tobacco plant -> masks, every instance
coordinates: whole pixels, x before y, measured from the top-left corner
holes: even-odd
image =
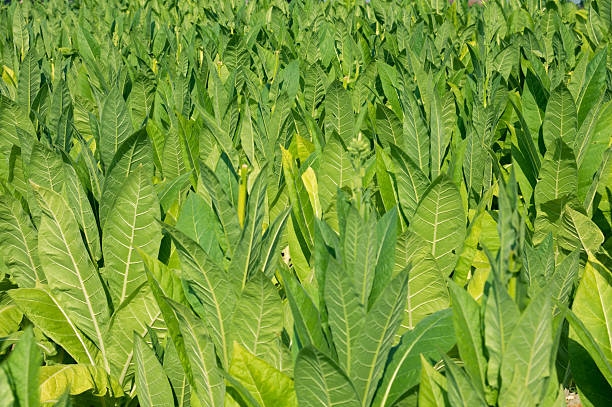
[[[487,1],[403,0],[121,1],[4,1],[0,7],[0,398],[0,406],[362,406],[564,406],[567,390],[579,394],[583,406],[607,406],[612,396],[612,1],[585,1],[581,7],[561,0]]]

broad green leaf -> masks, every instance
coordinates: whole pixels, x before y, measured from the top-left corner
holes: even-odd
[[[447,370],[447,384],[449,404],[455,406],[486,406],[487,404],[484,399],[482,391],[474,383],[466,373],[464,369],[460,368],[450,359],[446,357],[444,359]]]
[[[193,173],[189,172],[172,179],[167,179],[161,183],[154,186],[157,191],[158,199],[162,209],[162,212],[172,212],[174,205],[174,210],[178,209],[182,200],[183,195],[191,186],[190,179]]]
[[[30,220],[24,212],[18,201],[5,194],[0,199],[0,246],[4,262],[9,269],[14,280],[20,287],[35,287],[36,281],[45,282],[46,280],[41,267],[37,249],[38,243],[37,234]]]
[[[175,346],[171,339],[169,339],[164,353],[163,366],[165,372],[171,384],[175,397],[176,403],[178,407],[189,407],[190,405],[192,391],[188,381],[187,376],[184,371]]]
[[[282,282],[293,317],[295,333],[303,347],[311,345],[322,351],[328,352],[328,344],[322,329],[321,320],[321,315],[310,297],[298,280],[285,265],[281,263],[280,273],[282,277]]]
[[[610,386],[612,386],[612,363],[597,342],[585,325],[571,310],[566,310],[566,317],[570,325],[570,341],[574,341],[574,340],[586,350],[603,376]],[[574,357],[570,344],[570,358]]]
[[[401,326],[397,335],[401,335],[408,330],[414,329],[420,321],[427,316],[448,307],[449,305],[449,296],[445,280],[436,263],[428,253],[415,256],[413,266],[408,270],[409,276],[407,301]]]
[[[138,397],[139,404],[146,407],[161,406],[169,406],[174,404],[173,394],[170,385],[161,365],[153,351],[138,334],[134,334],[134,350],[136,365],[136,393]]]
[[[559,233],[559,244],[565,249],[571,251],[578,249],[584,250],[588,255],[594,255],[604,241],[604,237],[601,231],[593,221],[583,214],[567,206],[562,214],[562,228]]]
[[[165,295],[156,278],[149,270],[146,264],[146,271],[148,284],[160,310],[164,321],[168,329],[168,335],[174,347],[181,369],[184,373],[190,389],[196,386],[189,356],[185,345],[185,341],[182,335],[180,324],[176,312]]]
[[[131,116],[131,120],[135,127],[140,128],[151,113],[153,107],[155,90],[155,83],[148,77],[142,74],[137,76],[132,85],[132,89],[128,98],[127,103]]]
[[[612,321],[612,300],[612,276],[609,270],[596,261],[587,261],[582,279],[577,289],[573,304],[572,309],[576,317],[580,319],[592,337],[594,341],[600,348],[608,363],[612,365]],[[578,341],[591,353],[590,348],[583,338],[578,335]],[[598,366],[602,363],[596,359]],[[573,327],[574,332],[577,329]],[[576,337],[574,333],[572,336]],[[606,377],[610,380],[609,376]]]
[[[246,209],[246,215],[243,228],[235,248],[232,259],[228,268],[228,273],[232,279],[236,279],[241,282],[240,289],[243,290],[249,278],[258,270],[260,262],[262,239],[262,229],[265,210],[264,206],[266,194],[266,172],[263,168],[255,181],[249,194]]]
[[[421,355],[421,376],[419,388],[419,396],[418,405],[425,407],[443,407],[447,405],[446,386],[446,377],[440,373],[430,365],[430,363]]]
[[[39,406],[38,381],[39,376],[43,376],[40,372],[40,368],[43,358],[39,348],[34,337],[33,330],[29,328],[24,331],[21,338],[15,345],[6,362],[6,368],[14,388],[17,401],[19,406],[28,407],[35,407]],[[43,402],[42,397],[39,401]]]
[[[609,27],[612,27],[612,2],[609,0],[601,0],[598,4],[599,9],[601,17],[606,21]]]
[[[99,208],[99,218],[101,229],[104,230],[104,226],[109,214],[115,203],[116,198],[129,175],[142,164],[144,174],[153,174],[152,148],[146,132],[144,129],[135,133],[128,138],[119,148],[110,164],[106,166],[106,171],[102,191],[102,197]]]
[[[380,146],[376,146],[376,179],[383,204],[386,210],[389,210],[397,205],[395,195],[394,187],[392,182],[391,173],[388,169],[386,163],[391,159],[386,158],[386,154]]]
[[[209,169],[204,163],[200,165],[202,181],[211,198],[213,206],[221,224],[226,244],[230,253],[234,253],[235,244],[239,239],[241,234],[241,230],[237,215],[237,211],[232,205],[226,194],[226,186],[222,185],[214,172]]]
[[[376,111],[376,128],[377,134],[383,146],[386,147],[390,145],[404,145],[402,124],[393,111],[383,105],[379,104]]]
[[[450,141],[455,121],[455,102],[452,93],[448,93],[444,100],[441,100],[437,92],[433,92],[433,96],[430,107],[430,137],[431,179],[436,179],[440,173],[445,153]]]
[[[149,328],[153,329],[160,334],[165,333],[165,326],[160,309],[155,301],[150,289],[144,284],[115,310],[108,330],[105,335],[108,346],[108,357],[111,367],[111,371],[120,383],[124,384],[126,378],[132,374],[134,369],[133,350],[133,334],[136,333],[143,338]]]
[[[26,18],[28,14],[24,15],[23,7],[21,3],[16,6],[12,15],[12,25],[13,43],[17,51],[17,58],[21,60],[28,51],[30,46],[29,42],[30,42],[29,30],[28,30]]]
[[[269,225],[264,233],[261,251],[261,271],[268,277],[273,274],[277,267],[277,263],[279,255],[278,245],[281,243],[285,225],[290,214],[290,208],[287,208],[276,217],[270,226]]]
[[[24,57],[19,70],[19,80],[17,90],[17,102],[24,106],[28,113],[40,89],[41,81],[41,71],[38,62],[38,58],[35,49],[31,48]]]
[[[466,233],[465,221],[465,214],[460,195],[455,186],[444,177],[440,177],[431,184],[420,201],[411,223],[411,228],[416,234],[427,242],[433,257],[444,276],[449,275],[456,263],[459,252]]]
[[[612,132],[612,101],[608,101],[605,105],[602,106],[595,124],[590,134],[588,140],[585,140],[585,147],[582,155],[577,157],[578,163],[578,197],[583,199],[593,179],[593,175],[597,172],[606,150],[610,145],[610,132]]]
[[[336,261],[330,261],[326,271],[324,296],[328,315],[328,322],[330,326],[340,365],[347,375],[351,375],[352,361],[356,359],[356,344],[364,325],[366,313],[350,274]]]
[[[113,207],[104,225],[102,243],[105,262],[105,276],[113,302],[117,307],[146,280],[143,264],[136,251],[141,250],[146,254],[152,256],[157,255],[161,238],[161,228],[156,221],[160,218],[159,205],[154,189],[143,166],[139,165],[127,178],[117,196]]]
[[[324,354],[314,348],[309,346],[301,350],[296,361],[295,374],[295,390],[297,395],[297,399],[300,405],[316,407],[332,407],[336,406],[351,407],[356,407],[360,406],[360,401],[351,382],[343,370],[331,359]]]
[[[66,183],[65,192],[75,217],[83,232],[88,249],[93,259],[98,260],[101,258],[100,238],[95,216],[85,191],[79,179],[73,166],[64,163],[64,171]]]
[[[519,310],[514,301],[510,296],[506,289],[498,278],[493,277],[491,286],[486,300],[484,314],[484,341],[486,349],[488,353],[487,374],[487,380],[490,385],[499,389],[499,378],[500,368],[503,356],[507,350],[511,335],[520,317]]]
[[[252,165],[256,165],[257,162],[255,156],[255,140],[258,136],[255,131],[252,121],[250,104],[247,100],[244,106],[244,110],[241,116],[240,138],[242,147],[249,160]]]
[[[362,406],[368,406],[374,396],[378,382],[382,375],[388,354],[392,346],[395,333],[401,322],[402,312],[405,308],[407,295],[408,277],[407,273],[401,273],[394,278],[368,312],[360,336],[356,339],[355,350],[355,357],[351,359],[351,379],[362,402]]]
[[[86,189],[90,191],[95,199],[100,203],[102,192],[102,174],[97,162],[93,155],[93,154],[86,141],[79,137],[79,146],[81,153],[81,159],[79,160],[87,170],[88,182],[86,185]]]
[[[67,203],[62,196],[51,190],[33,184],[43,214],[39,230],[39,254],[42,267],[49,282],[52,294],[57,298],[60,303],[65,304],[67,314],[75,321],[76,326],[92,339],[101,351],[101,357],[107,370],[109,369],[106,353],[106,348],[103,333],[108,326],[109,318],[109,310],[106,296],[102,282],[98,273],[88,255],[80,235],[77,222],[70,211],[66,211]]]
[[[577,176],[575,159],[572,150],[562,140],[557,139],[550,147],[546,154],[539,176],[539,179],[534,192],[535,204],[541,217],[545,216],[548,223],[552,223],[559,219],[563,208],[566,202],[570,200],[575,194],[577,190]],[[539,227],[536,219],[536,233],[540,229],[540,235],[546,236],[553,229],[548,227]]]
[[[9,295],[30,321],[48,337],[63,348],[77,363],[96,364],[97,349],[90,339],[85,336],[68,315],[64,304],[60,303],[51,293],[42,288],[20,288],[9,291]]]
[[[392,108],[392,110],[396,117],[400,122],[403,118],[403,114],[398,95],[399,91],[397,88],[397,80],[398,72],[391,66],[385,63],[381,60],[376,62],[376,67],[383,89],[384,93],[388,101]]]
[[[231,323],[232,338],[253,355],[269,362],[273,362],[272,355],[276,337],[280,337],[283,325],[283,311],[282,302],[276,289],[270,280],[261,273],[257,273],[247,283],[236,304]]]
[[[374,275],[377,259],[376,229],[374,215],[370,215],[365,219],[360,216],[359,211],[352,206],[348,211],[345,222],[345,227],[341,236],[342,244],[342,259],[345,272],[352,278],[352,285],[356,288],[359,301],[363,306],[367,305],[374,278]]]
[[[323,210],[328,210],[331,204],[335,202],[335,198],[338,188],[351,187],[355,171],[352,165],[349,153],[345,149],[339,137],[331,135],[328,139],[323,151],[320,161],[320,166],[317,175],[319,186],[321,206]]]
[[[9,382],[9,378],[7,374],[4,369],[0,369],[0,407],[11,407],[15,405],[15,399]]]
[[[180,270],[174,269],[179,265],[173,262],[176,258],[169,260],[170,266],[163,263],[155,256],[150,256],[138,249],[138,253],[145,265],[145,270],[148,270],[156,280],[165,296],[173,300],[181,303],[185,303],[185,298],[183,285],[179,274]]]
[[[15,332],[19,331],[23,317],[23,313],[14,302],[2,295],[0,298],[0,337],[7,337]]]
[[[576,108],[573,97],[565,85],[562,84],[552,92],[547,105],[543,126],[543,132],[544,142],[547,148],[552,148],[553,143],[558,139],[562,140],[566,144],[572,145],[576,137],[577,125],[577,121]]]
[[[180,171],[180,173],[185,172],[189,172],[192,177],[191,181],[194,188],[197,188],[197,178],[199,174],[199,131],[198,133],[199,128],[195,126],[193,121],[185,119],[186,118],[178,114],[177,121],[178,121],[180,145],[184,163],[185,171]]]
[[[325,73],[318,64],[314,64],[305,72],[304,79],[304,89],[303,93],[304,97],[304,107],[307,113],[314,117],[316,116],[317,108],[325,95]]]
[[[594,209],[599,206],[599,202],[596,202],[597,197],[604,195],[603,191],[606,187],[606,182],[609,183],[611,178],[609,174],[612,174],[612,146],[604,152],[604,155],[597,172],[587,192],[584,202],[584,206],[588,215],[592,215]]]
[[[383,289],[392,278],[394,272],[396,247],[398,240],[398,220],[399,216],[396,208],[393,208],[377,221],[376,226],[376,265],[373,278],[372,287],[368,300],[368,309],[375,303]]]
[[[293,380],[264,361],[254,356],[241,346],[234,342],[232,362],[228,373],[234,378],[240,382],[261,407],[271,407],[281,405],[289,407],[298,405]]]
[[[463,166],[463,170],[466,184],[466,188],[470,196],[478,198],[481,196],[484,180],[484,172],[489,159],[490,159],[482,139],[476,132],[471,132],[468,137],[467,140],[466,150],[464,154]]]
[[[553,349],[552,326],[552,313],[550,297],[546,292],[532,300],[532,301],[523,312],[510,337],[502,357],[501,372],[501,378],[502,384],[499,396],[499,404],[505,406],[517,405],[520,400],[525,398],[533,400],[539,400],[546,384],[546,379],[552,374],[551,359],[551,353]],[[524,395],[517,396],[516,388],[521,388]]]
[[[484,390],[486,363],[483,346],[483,340],[481,328],[481,316],[479,307],[475,300],[461,287],[452,282],[449,282],[449,288],[453,313],[453,324],[457,342],[457,347],[462,360],[465,364],[465,369],[471,379],[470,382],[474,384],[480,393],[484,394]]]
[[[231,343],[229,336],[229,327],[232,315],[237,299],[239,286],[235,279],[231,279],[226,272],[213,262],[195,242],[176,230],[164,224],[165,230],[170,234],[179,253],[184,278],[197,300],[201,305],[204,315],[199,315],[205,320],[224,367],[229,365],[229,355]]]
[[[61,156],[55,151],[38,142],[34,144],[30,157],[29,170],[30,180],[39,185],[57,192],[61,192],[65,182],[64,167]]]
[[[326,137],[328,140],[332,133],[335,131],[343,142],[347,144],[351,142],[353,135],[354,116],[350,98],[346,89],[344,89],[339,81],[334,81],[327,90],[324,103],[325,107],[325,123]]]
[[[592,59],[588,63],[582,88],[575,105],[578,107],[578,124],[581,125],[590,110],[596,103],[600,95],[606,79],[606,71],[607,49],[604,48],[595,54]]]
[[[402,146],[405,152],[420,169],[425,175],[430,173],[429,164],[430,166],[429,158],[430,156],[429,133],[422,116],[421,111],[412,95],[405,96],[404,107],[405,110],[403,123],[404,143]]]
[[[605,121],[606,119],[601,115],[602,109],[605,105],[605,97],[603,94],[594,106],[590,111],[577,132],[575,140],[568,145],[573,146],[578,167],[580,167],[586,157],[585,152],[586,154],[598,123],[601,120]]]
[[[531,297],[535,297],[535,295],[546,283],[554,273],[555,269],[555,263],[553,242],[553,238],[552,234],[548,234],[544,240],[535,247],[530,245],[526,245],[523,252],[523,260],[525,276],[529,286],[529,292]]]
[[[120,147],[131,135],[133,130],[127,106],[120,91],[117,87],[113,87],[105,99],[101,115],[100,138],[100,144],[99,148],[101,159],[104,164],[108,168],[116,153]]]
[[[194,388],[200,402],[204,406],[215,407],[222,404],[225,391],[225,385],[220,368],[217,366],[214,345],[207,333],[207,329],[203,321],[199,319],[189,310],[182,305],[170,301],[179,321],[180,333],[184,339],[186,353],[190,363],[195,385]]]
[[[301,250],[308,253],[312,246],[312,242],[314,233],[314,224],[315,214],[308,193],[298,169],[295,160],[290,151],[281,148],[283,173],[285,179],[287,191],[292,208],[292,222],[297,236],[301,235],[300,239],[305,242],[300,242]]]
[[[556,268],[554,275],[550,280],[545,292],[549,292],[553,301],[554,307],[554,316],[560,312],[560,306],[556,302],[566,305],[572,299],[571,295],[575,286],[579,271],[580,251],[576,250],[566,257]]]
[[[220,224],[217,219],[216,215],[211,207],[200,194],[190,193],[184,203],[176,225],[176,229],[183,233],[201,246],[214,261],[221,262],[223,255],[216,236],[222,233]]]
[[[387,365],[373,403],[374,406],[392,406],[410,389],[419,383],[421,372],[421,358],[425,357],[437,359],[455,345],[455,338],[452,319],[452,313],[449,308],[435,313],[422,320],[414,329],[407,332],[402,336],[401,341],[393,353]]]
[[[65,392],[69,391],[71,395],[77,395],[89,391],[96,395],[100,396],[121,397],[124,393],[115,379],[111,376],[101,367],[96,367],[86,364],[56,364],[58,365],[43,366],[40,370],[39,390],[41,403],[52,403],[60,399]]]
[[[423,198],[430,183],[427,177],[407,155],[399,147],[391,146],[391,156],[395,164],[394,178],[397,188],[397,194],[400,205],[408,221],[412,221],[415,212],[419,203]]]

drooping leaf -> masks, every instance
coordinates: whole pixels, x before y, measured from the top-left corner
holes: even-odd
[[[75,322],[69,317],[65,308],[65,304],[60,303],[53,295],[46,290],[41,288],[21,288],[9,291],[9,295],[17,305],[24,313],[32,323],[56,343],[65,349],[77,363],[96,364],[97,347],[83,333],[75,324]]]
[[[103,334],[109,323],[109,309],[103,285],[97,270],[90,260],[79,232],[78,225],[71,211],[66,211],[67,203],[62,196],[53,191],[33,184],[43,214],[39,230],[39,254],[42,268],[49,282],[52,294],[57,297],[58,301],[66,305],[66,312],[75,322],[76,326],[92,339],[101,351],[101,357],[107,370],[106,348]]]
[[[44,366],[40,369],[40,379],[39,383],[40,399],[40,403],[51,403],[56,401],[61,398],[63,394],[69,391],[71,395],[77,395],[89,391],[99,396],[121,397],[123,393],[122,389],[114,378],[107,373],[102,367],[96,367],[86,364],[56,364],[58,365]]]

